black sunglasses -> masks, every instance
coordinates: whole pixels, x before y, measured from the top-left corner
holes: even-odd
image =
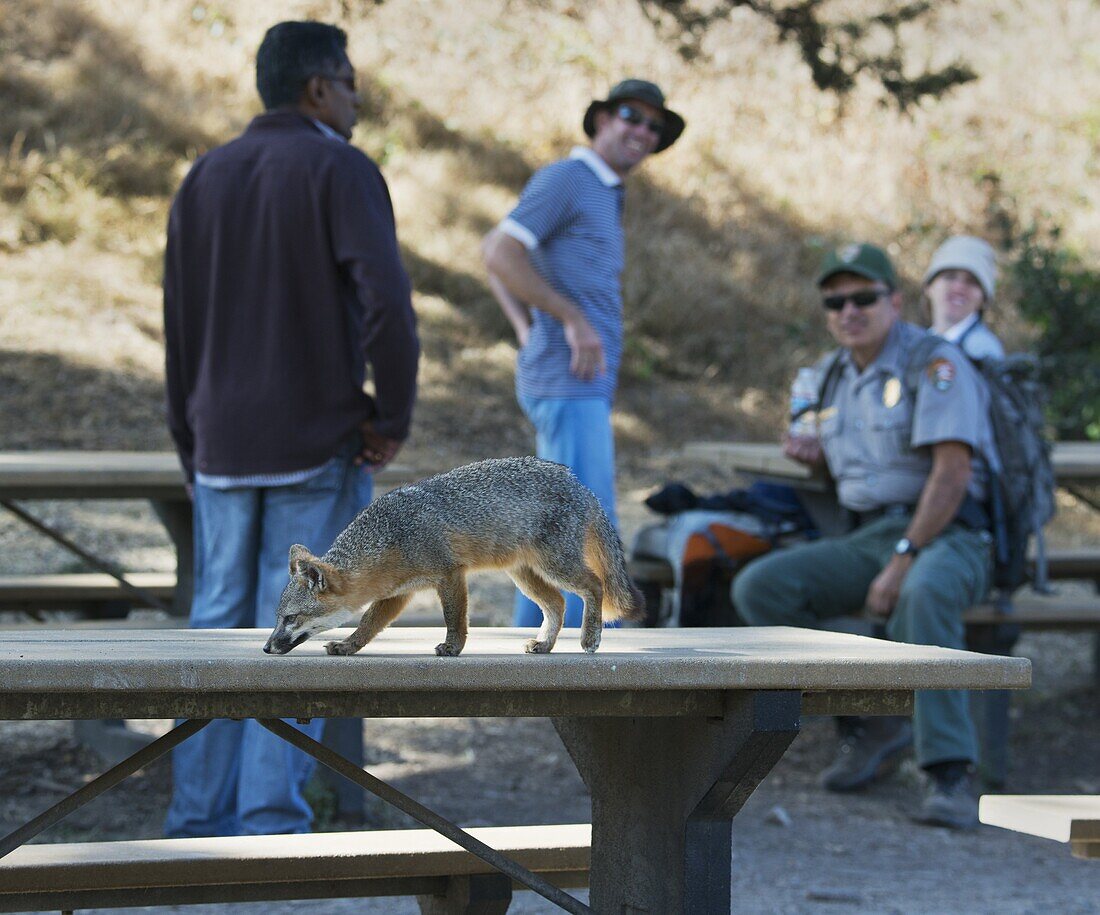
[[[628,104],[621,104],[616,111],[616,115],[622,120],[632,125],[644,124],[650,131],[658,136],[662,136],[666,126],[663,121],[647,117],[642,111]]]
[[[825,296],[822,300],[823,307],[830,311],[841,311],[849,301],[858,308],[868,308],[890,293],[889,289],[871,289],[850,293]]]

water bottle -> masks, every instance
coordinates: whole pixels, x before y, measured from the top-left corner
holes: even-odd
[[[811,367],[804,367],[799,369],[791,388],[790,403],[790,420],[789,433],[791,437],[810,437],[814,438],[818,437],[817,418],[817,411],[819,391],[819,372]]]

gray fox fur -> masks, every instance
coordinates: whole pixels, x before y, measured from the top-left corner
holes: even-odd
[[[433,589],[439,594],[447,630],[446,640],[435,648],[437,655],[457,656],[465,645],[468,627],[466,572],[477,569],[500,568],[543,610],[543,623],[536,638],[524,642],[527,653],[547,653],[553,649],[563,622],[564,601],[559,588],[576,593],[584,599],[581,645],[589,653],[599,648],[604,618],[635,618],[642,612],[642,597],[629,578],[621,540],[595,496],[565,466],[530,457],[483,460],[390,492],[363,509],[320,559],[298,544],[289,549],[290,578],[277,609],[277,624],[263,651],[282,655],[318,632],[360,620],[354,632],[344,640],[326,643],[325,650],[331,655],[350,655],[361,649],[400,614],[416,590]]]

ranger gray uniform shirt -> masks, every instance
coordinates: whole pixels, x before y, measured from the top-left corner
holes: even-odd
[[[897,504],[916,505],[932,468],[931,445],[954,440],[969,445],[974,453],[968,493],[981,502],[985,501],[987,472],[982,457],[998,465],[989,416],[989,394],[984,382],[963,353],[946,340],[934,350],[920,369],[914,396],[906,391],[906,374],[914,344],[927,334],[924,329],[900,320],[894,324],[877,359],[860,373],[847,350],[841,350],[838,380],[819,413],[820,435],[829,469],[836,482],[839,502],[846,508],[860,512]],[[818,364],[824,368],[830,357]]]

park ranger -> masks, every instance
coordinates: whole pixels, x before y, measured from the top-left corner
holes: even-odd
[[[751,624],[814,627],[827,618],[865,611],[883,621],[892,641],[964,648],[963,611],[986,595],[991,561],[991,541],[984,505],[989,466],[996,466],[986,387],[963,353],[948,341],[932,341],[924,330],[903,320],[895,271],[884,250],[862,243],[827,254],[817,280],[829,330],[840,347],[817,364],[821,387],[816,436],[788,437],[784,445],[786,455],[809,466],[824,463],[835,482],[840,504],[850,517],[851,531],[769,554],[748,566],[733,583],[736,610]],[[842,719],[840,753],[823,775],[824,787],[837,791],[859,790],[890,770],[915,738],[917,760],[930,778],[917,819],[954,828],[974,827],[978,820],[970,773],[976,758],[976,738],[965,691],[918,691],[912,727],[906,718]]]

